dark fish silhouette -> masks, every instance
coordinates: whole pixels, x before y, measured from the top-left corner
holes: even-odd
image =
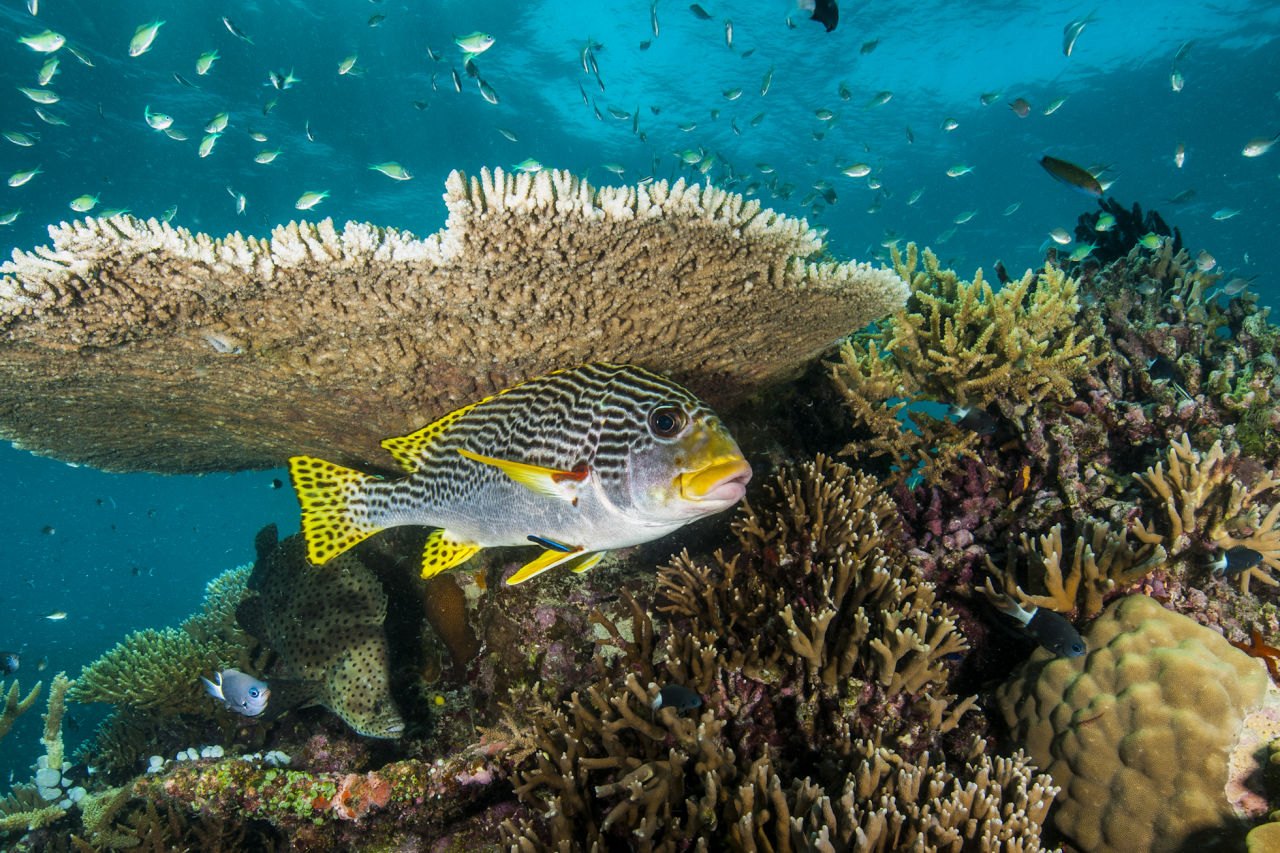
[[[1087,170],[1067,161],[1045,155],[1037,162],[1052,176],[1059,181],[1077,191],[1095,198],[1100,198],[1103,190],[1096,177]]]

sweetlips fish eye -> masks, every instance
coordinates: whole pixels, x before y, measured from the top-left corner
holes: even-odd
[[[258,698],[259,694],[259,689],[255,687],[248,690],[248,696],[251,698]]]
[[[670,438],[675,436],[683,429],[687,422],[687,417],[682,409],[675,406],[665,405],[656,408],[650,412],[648,419],[648,425],[651,432],[658,438]]]

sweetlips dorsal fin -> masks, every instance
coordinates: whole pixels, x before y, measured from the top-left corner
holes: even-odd
[[[407,435],[385,439],[380,443],[407,472],[413,473],[418,470],[427,450],[459,419],[476,407],[505,394],[525,383],[521,382],[446,414],[435,421]],[[561,368],[546,375],[553,375],[561,373],[574,368]]]
[[[460,408],[445,415],[433,422],[407,435],[385,439],[380,443],[407,472],[412,473],[417,471],[428,449],[459,419],[472,409],[493,397],[489,397]]]

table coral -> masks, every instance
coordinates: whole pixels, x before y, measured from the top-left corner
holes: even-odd
[[[996,692],[1000,709],[1015,739],[1063,790],[1052,815],[1056,827],[1082,847],[1096,853],[1158,853],[1176,850],[1194,832],[1224,827],[1233,815],[1226,795],[1229,759],[1247,713],[1261,705],[1267,693],[1268,677],[1261,664],[1230,646],[1222,636],[1142,595],[1130,595],[1113,602],[1085,633],[1089,654],[1075,658],[1057,658],[1042,650]]]
[[[363,223],[289,223],[265,237],[210,236],[122,215],[51,227],[51,244],[0,263],[0,377],[0,434],[32,451],[100,468],[185,473],[281,466],[290,455],[315,455],[359,468],[385,466],[380,440],[409,433],[449,412],[525,379],[589,360],[637,363],[688,385],[717,407],[736,402],[795,373],[836,339],[901,306],[907,287],[891,270],[822,259],[823,240],[808,224],[713,186],[666,182],[601,189],[560,170],[516,175],[484,169],[474,177],[454,171],[446,180],[447,227],[427,238]]]

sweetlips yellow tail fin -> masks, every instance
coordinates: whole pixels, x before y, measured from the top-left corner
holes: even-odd
[[[315,457],[297,456],[289,459],[291,481],[301,507],[301,525],[307,547],[307,558],[313,565],[321,565],[382,529],[357,516],[353,509],[353,501],[360,499],[361,506],[369,485],[380,479]]]
[[[437,529],[430,533],[425,544],[422,562],[421,576],[425,579],[460,565],[480,550],[480,546],[455,539],[447,530]]]

